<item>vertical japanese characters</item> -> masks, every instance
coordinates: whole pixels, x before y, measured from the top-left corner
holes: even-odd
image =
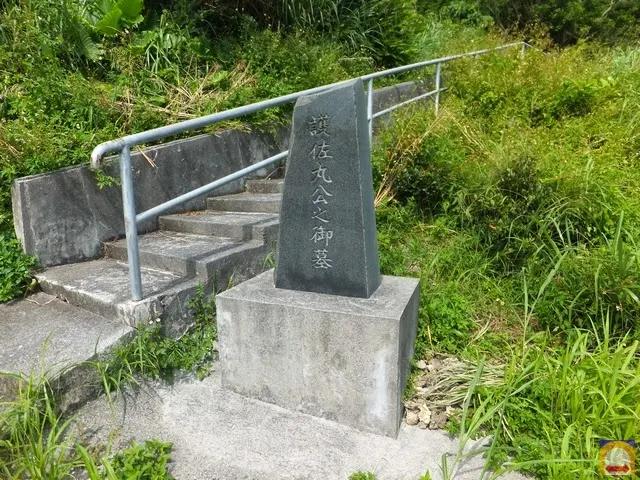
[[[313,255],[311,256],[312,266],[317,269],[326,269],[333,268],[332,264],[330,243],[334,236],[334,232],[331,226],[331,218],[328,209],[333,200],[331,189],[332,180],[329,172],[328,166],[333,158],[330,149],[329,117],[326,113],[317,117],[313,116],[309,122],[309,132],[315,141],[309,156],[313,165],[311,173],[313,189],[311,200],[313,204],[313,214],[312,218],[313,228],[311,239],[313,243]]]

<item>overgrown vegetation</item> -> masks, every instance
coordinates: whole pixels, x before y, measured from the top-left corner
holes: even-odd
[[[3,479],[14,480],[26,478],[42,480],[53,480],[75,478],[83,470],[91,480],[108,480],[135,479],[142,480],[173,479],[166,469],[170,458],[171,444],[154,440],[145,442],[144,446],[136,444],[112,456],[108,450],[91,448],[91,453],[81,444],[73,426],[73,417],[65,417],[59,410],[55,395],[45,375],[26,378],[14,378],[16,386],[15,399],[0,402],[0,475]]]
[[[112,394],[118,394],[124,384],[136,385],[139,379],[159,379],[170,382],[177,371],[195,372],[201,380],[209,374],[215,354],[214,343],[218,337],[215,316],[215,304],[212,296],[207,296],[203,286],[199,286],[196,295],[189,304],[195,318],[195,324],[188,332],[176,339],[163,335],[161,323],[151,319],[148,325],[139,325],[132,341],[124,344],[116,349],[107,361],[95,363],[100,372],[106,394],[110,399]]]
[[[490,449],[480,452],[490,457],[493,466],[520,470],[540,478],[590,478],[597,473],[597,440],[636,438],[640,433],[639,337],[640,273],[635,242],[639,230],[638,205],[637,141],[640,136],[639,100],[640,54],[637,48],[606,48],[583,45],[558,51],[529,50],[524,60],[506,53],[453,65],[448,82],[450,92],[441,115],[434,121],[432,112],[410,111],[388,132],[374,155],[378,198],[378,225],[383,270],[389,274],[421,276],[422,296],[416,358],[428,358],[437,353],[454,354],[469,361],[470,374],[443,379],[435,403],[461,406],[467,397],[467,407],[453,416],[448,427],[465,441],[478,435],[494,435]],[[484,358],[488,362],[475,386],[472,381],[474,365]],[[442,468],[452,470],[451,459]]]
[[[558,2],[543,0],[524,1],[519,0],[441,0],[436,1],[418,0],[422,10],[437,11],[462,23],[485,26],[494,24],[505,30],[532,31],[543,29],[557,43],[563,46],[587,39],[602,41],[611,44],[616,44],[626,41],[636,41],[640,33],[638,22],[640,18],[640,5],[633,0],[612,1],[608,0],[569,0]]]
[[[361,0],[250,2],[231,0],[204,2],[192,0],[65,0],[8,0],[0,3],[0,202],[0,230],[5,248],[0,254],[0,270],[12,272],[0,279],[0,302],[25,292],[34,262],[21,254],[12,229],[10,186],[14,179],[88,161],[91,149],[100,142],[148,129],[363,74],[375,67],[389,66],[437,51],[434,44],[420,37],[428,26],[411,1]],[[247,120],[258,126],[286,120],[290,106],[266,111]]]

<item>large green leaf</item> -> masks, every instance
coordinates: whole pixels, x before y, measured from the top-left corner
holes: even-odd
[[[70,21],[67,28],[66,33],[67,40],[72,44],[75,51],[78,55],[92,61],[96,61],[100,59],[104,52],[100,45],[94,42],[90,35],[89,31],[85,27],[80,19],[73,17]]]
[[[139,23],[141,20],[141,14],[143,7],[143,0],[118,0],[116,7],[120,9],[122,13],[122,18],[132,23]]]
[[[95,25],[96,30],[105,35],[110,36],[115,35],[120,32],[119,23],[122,16],[122,12],[117,6],[110,11],[105,14]]]

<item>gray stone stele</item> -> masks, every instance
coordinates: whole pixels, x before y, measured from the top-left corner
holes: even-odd
[[[326,92],[299,98],[294,109],[290,152],[287,164],[281,210],[279,240],[275,282],[276,288],[367,298],[377,289],[381,281],[376,233],[371,164],[371,153],[367,122],[366,103],[362,81],[358,79]]]
[[[403,415],[402,398],[406,385],[417,327],[417,313],[419,301],[418,279],[384,276],[381,285],[371,297],[366,299],[274,288],[272,272],[268,271],[218,295],[216,299],[222,386],[237,393],[286,408],[335,421],[364,431],[395,437]]]

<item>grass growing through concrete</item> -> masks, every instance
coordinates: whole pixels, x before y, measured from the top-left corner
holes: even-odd
[[[65,416],[59,411],[54,393],[45,374],[16,379],[15,399],[0,402],[0,478],[11,480],[28,478],[36,480],[60,480],[76,478],[83,470],[91,480],[113,480],[130,479],[149,480],[174,478],[167,471],[171,448],[171,444],[155,441],[148,441],[143,445],[135,444],[112,457],[108,448],[97,450],[92,446],[91,452],[81,444],[71,416]]]
[[[189,304],[194,316],[194,326],[177,340],[163,335],[161,326],[152,320],[146,325],[137,326],[137,332],[131,341],[117,348],[109,360],[95,364],[101,375],[105,392],[110,399],[113,393],[118,394],[124,384],[137,385],[137,378],[156,379],[171,381],[177,371],[195,372],[201,379],[210,373],[215,354],[214,343],[217,339],[217,328],[215,318],[215,306],[214,295],[206,295],[204,286],[200,285],[195,296]]]
[[[453,355],[461,360],[433,374],[430,382],[414,384],[408,396],[423,399],[436,410],[454,406],[447,428],[459,434],[462,443],[478,435],[494,436],[490,448],[483,451],[495,469],[516,469],[540,478],[590,478],[597,475],[598,439],[632,439],[640,436],[640,359],[640,267],[635,241],[640,230],[638,214],[640,175],[637,170],[640,133],[640,49],[628,47],[608,49],[588,44],[557,51],[543,41],[522,60],[515,55],[497,55],[454,64],[446,82],[450,90],[438,119],[429,111],[414,109],[398,117],[396,126],[386,133],[374,155],[381,264],[385,273],[421,277],[422,292],[416,360]],[[443,461],[443,472],[451,472],[455,457]],[[429,376],[416,368],[415,379],[419,382]],[[476,368],[484,363],[478,378]]]

